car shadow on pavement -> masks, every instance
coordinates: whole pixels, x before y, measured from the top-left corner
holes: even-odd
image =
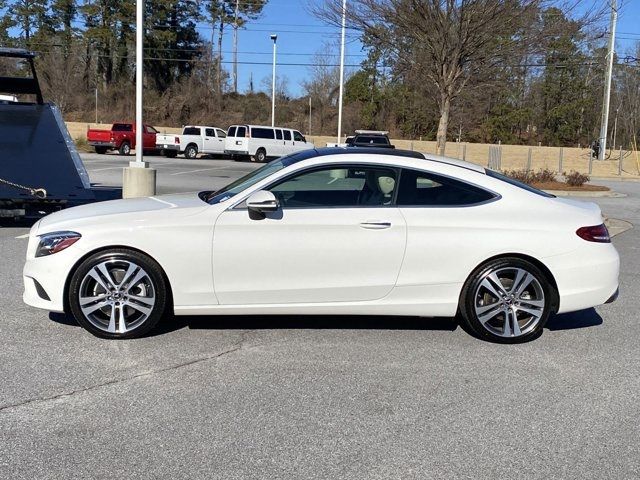
[[[547,323],[545,328],[552,331],[578,329],[592,327],[600,325],[603,323],[603,319],[594,308],[590,308],[590,309],[558,315],[551,315]]]
[[[153,333],[159,334],[166,333],[183,328],[196,329],[223,330],[300,329],[322,330],[326,329],[353,330],[363,329],[368,330],[440,330],[455,331],[458,325],[455,319],[447,318],[430,318],[387,316],[353,316],[309,315],[234,315],[228,316],[223,315],[219,316],[177,316],[165,319]]]

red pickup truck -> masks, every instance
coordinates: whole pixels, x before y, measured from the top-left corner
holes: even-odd
[[[96,153],[103,154],[110,150],[118,150],[121,155],[129,155],[132,149],[136,148],[136,127],[134,123],[114,123],[110,130],[92,129],[88,129],[87,134],[88,143],[95,148]],[[144,124],[143,141],[144,150],[152,151],[156,149],[156,135],[158,132],[154,127]]]

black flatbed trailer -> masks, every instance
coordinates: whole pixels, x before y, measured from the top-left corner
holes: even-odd
[[[0,218],[38,218],[63,208],[93,202],[107,198],[116,198],[118,191],[114,190],[107,193],[91,187],[89,177],[58,108],[53,104],[44,102],[35,69],[33,52],[19,49],[0,48],[0,58],[13,58],[24,63],[21,73],[27,73],[31,76],[0,77],[0,94],[16,95],[21,100],[25,96],[32,96],[33,101],[0,101]]]

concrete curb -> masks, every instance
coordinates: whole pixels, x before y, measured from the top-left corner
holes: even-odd
[[[556,196],[563,197],[588,197],[595,198],[593,197],[604,198],[622,198],[628,195],[624,194],[610,190],[606,191],[576,191],[554,190],[543,190],[546,192]]]
[[[625,232],[633,228],[633,224],[627,221],[618,219],[610,218],[605,218],[605,225],[606,225],[611,237],[615,237],[615,236]]]

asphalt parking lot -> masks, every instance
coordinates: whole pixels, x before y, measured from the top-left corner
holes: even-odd
[[[0,479],[125,478],[313,479],[468,478],[640,478],[640,296],[640,232],[635,228],[613,238],[622,258],[621,296],[615,303],[587,311],[553,317],[541,338],[528,344],[511,346],[488,344],[471,337],[450,320],[389,317],[181,317],[152,336],[134,341],[106,341],[92,337],[67,317],[39,311],[22,304],[22,270],[28,228],[0,226],[2,255],[0,312]],[[257,166],[216,159],[188,160],[150,158],[157,171],[160,193],[218,188]],[[640,225],[640,182],[606,183],[627,197],[595,199],[607,215]],[[89,155],[83,157],[93,182],[110,185],[121,183],[121,168],[130,158]]]

